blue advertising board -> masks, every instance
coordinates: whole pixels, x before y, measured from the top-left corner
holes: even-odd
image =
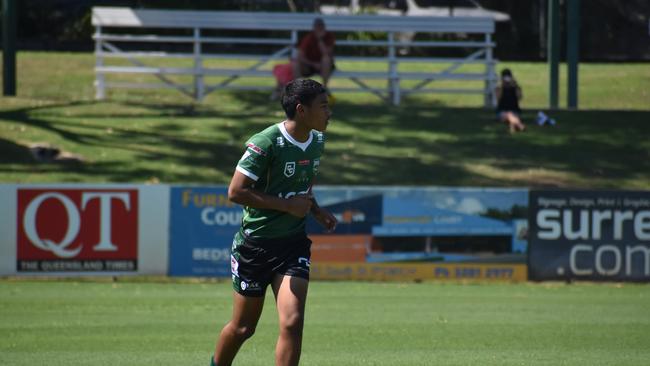
[[[331,235],[369,235],[376,239],[387,238],[417,238],[426,237],[449,238],[456,242],[456,237],[481,237],[483,241],[492,240],[506,241],[509,250],[488,257],[483,250],[480,255],[463,250],[452,252],[411,253],[407,250],[387,252],[378,251],[369,254],[368,261],[378,262],[411,260],[414,255],[416,261],[432,261],[523,262],[527,251],[526,230],[526,212],[528,205],[528,191],[523,189],[481,189],[421,187],[361,187],[347,188],[322,186],[314,188],[314,193],[320,205],[328,209],[339,221],[337,228]],[[241,224],[242,208],[228,200],[226,186],[207,187],[180,186],[171,188],[170,203],[170,235],[169,276],[185,276],[230,277],[230,248],[233,236]],[[325,234],[322,227],[308,216],[307,229],[308,234]]]
[[[465,262],[493,262],[522,263],[526,261],[527,241],[527,221],[528,189],[417,187],[358,187],[350,188],[328,187],[316,187],[314,191],[319,203],[335,215],[339,221],[336,231],[329,235],[368,234],[372,236],[372,246],[366,258],[368,262],[442,261]],[[307,226],[309,234],[323,234],[322,229],[310,218]],[[445,245],[444,249],[440,250],[438,244]]]
[[[469,235],[482,235],[491,236],[504,235],[511,236],[513,232],[512,226],[506,222],[485,217],[475,214],[469,214],[448,209],[438,208],[424,201],[399,197],[384,197],[384,225],[373,227],[372,232],[374,236],[446,236]]]
[[[636,191],[530,191],[529,277],[534,280],[566,280],[570,279],[650,282],[650,192]]]
[[[371,234],[373,226],[381,225],[382,221],[382,204],[383,200],[381,194],[375,194],[370,196],[349,200],[345,200],[347,190],[341,189],[340,194],[343,201],[328,205],[321,205],[335,216],[338,220],[338,224],[335,230],[330,234]],[[311,215],[307,218],[306,229],[308,234],[325,234],[325,229],[315,221]],[[316,195],[318,200],[318,191],[316,191]]]
[[[227,187],[172,187],[171,191],[169,275],[180,276],[225,277],[230,276],[230,248],[233,237],[241,224],[242,208],[228,200]]]

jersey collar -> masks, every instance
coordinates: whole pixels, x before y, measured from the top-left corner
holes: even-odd
[[[309,134],[309,137],[307,141],[303,142],[299,142],[296,140],[289,134],[284,125],[284,121],[283,121],[278,124],[278,127],[283,136],[290,142],[300,148],[301,150],[306,151],[308,147],[312,141],[313,137],[312,133]]]

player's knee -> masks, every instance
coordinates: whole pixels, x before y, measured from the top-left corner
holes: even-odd
[[[238,326],[232,325],[231,330],[235,337],[236,337],[242,340],[245,340],[251,337],[252,337],[255,332],[255,327],[249,326]]]
[[[302,315],[298,314],[291,314],[291,315],[284,317],[281,322],[280,326],[283,331],[288,332],[294,334],[302,334],[304,319]]]

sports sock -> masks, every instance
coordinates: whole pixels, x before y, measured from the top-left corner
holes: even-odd
[[[217,366],[214,360],[214,356],[212,356],[211,359],[210,366]]]

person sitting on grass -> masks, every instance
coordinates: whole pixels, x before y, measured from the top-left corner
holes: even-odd
[[[496,89],[496,95],[498,100],[497,111],[497,116],[500,122],[507,123],[510,133],[520,132],[525,130],[525,126],[520,119],[521,110],[518,102],[522,99],[522,90],[513,76],[511,70],[506,68],[501,71],[501,82]]]

